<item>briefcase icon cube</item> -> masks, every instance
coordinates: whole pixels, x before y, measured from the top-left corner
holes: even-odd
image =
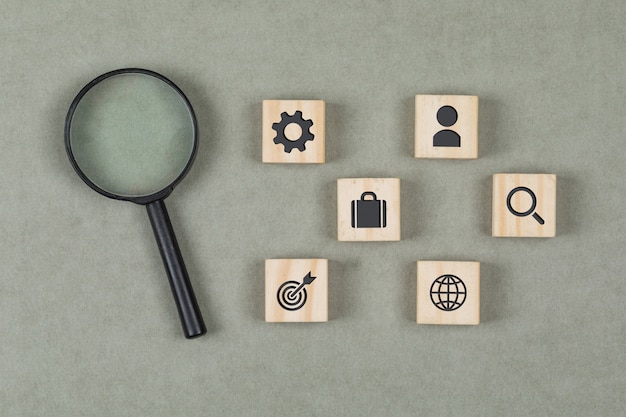
[[[348,242],[387,241],[397,241],[401,240],[400,213],[400,178],[342,178],[337,180],[337,237],[339,241]]]
[[[352,200],[351,219],[351,224],[352,228],[382,228],[386,227],[386,200],[378,200],[376,194],[373,192],[367,191],[361,194],[360,200]]]

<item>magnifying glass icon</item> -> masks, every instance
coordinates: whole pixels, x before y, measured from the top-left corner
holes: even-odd
[[[508,210],[514,215],[520,217],[526,217],[532,213],[532,217],[540,224],[543,225],[545,222],[539,214],[534,211],[536,207],[537,201],[536,197],[533,191],[526,187],[520,187],[515,188],[510,191],[507,197],[507,202],[506,200]],[[524,192],[528,194],[531,198],[532,202],[530,209],[524,212],[520,212],[514,209],[511,204],[511,198],[518,192]]]
[[[175,186],[185,177],[191,166],[197,151],[198,141],[196,117],[189,101],[180,89],[169,79],[152,71],[136,68],[127,68],[109,72],[94,79],[81,90],[70,106],[65,125],[65,145],[70,162],[78,175],[92,189],[109,198],[137,203],[146,207],[147,211],[168,277],[186,338],[193,338],[206,334],[206,328],[163,200],[169,196]]]

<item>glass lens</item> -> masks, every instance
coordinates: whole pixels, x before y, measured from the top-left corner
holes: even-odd
[[[69,142],[73,156],[80,170],[98,187],[107,192],[124,197],[141,197],[157,193],[175,181],[184,170],[193,153],[195,136],[193,120],[186,103],[174,88],[156,77],[139,73],[124,73],[107,78],[96,84],[83,96],[75,109],[69,131]]]

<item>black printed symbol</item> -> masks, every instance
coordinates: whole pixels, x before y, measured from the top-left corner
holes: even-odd
[[[370,191],[362,193],[360,200],[353,200],[351,210],[351,224],[352,228],[382,228],[386,227],[386,200],[378,200],[376,194]],[[365,199],[368,195],[372,199]]]
[[[317,278],[312,276],[310,271],[303,279],[302,283],[295,281],[286,281],[278,288],[277,295],[278,302],[283,309],[291,311],[297,310],[303,307],[307,300],[307,293],[304,285],[310,284]]]
[[[292,115],[290,115],[286,112],[281,113],[281,121],[272,124],[272,129],[276,131],[276,135],[273,140],[275,144],[282,144],[284,147],[284,152],[289,153],[295,148],[302,152],[304,152],[306,148],[306,141],[314,141],[314,136],[309,129],[313,126],[313,120],[305,120],[302,116],[302,112],[298,110]],[[297,130],[299,132],[294,134],[293,130]]]
[[[433,138],[433,147],[461,147],[461,136],[456,132],[449,129],[445,129],[436,133]],[[456,109],[451,106],[447,105],[441,107],[438,111],[436,116],[438,121],[442,126],[449,127],[455,124],[458,119],[458,115]]]
[[[526,187],[517,187],[512,190],[508,194],[506,202],[508,210],[514,215],[520,217],[526,217],[532,213],[532,217],[540,224],[543,225],[545,222],[539,214],[534,211],[536,207],[537,201],[536,197],[533,191]],[[532,201],[530,209],[524,212],[520,212],[513,208],[511,204],[511,200],[514,194],[521,191],[526,192],[530,196]]]
[[[434,305],[439,309],[445,311],[453,311],[461,307],[466,299],[466,287],[462,280],[457,276],[449,274],[438,276],[432,284],[430,290],[430,298]]]

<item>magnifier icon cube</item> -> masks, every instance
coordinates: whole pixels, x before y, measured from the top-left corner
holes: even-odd
[[[328,322],[328,259],[265,259],[265,322]]]
[[[554,237],[556,233],[556,175],[550,174],[501,174],[493,174],[492,227],[492,236],[497,237]]]

